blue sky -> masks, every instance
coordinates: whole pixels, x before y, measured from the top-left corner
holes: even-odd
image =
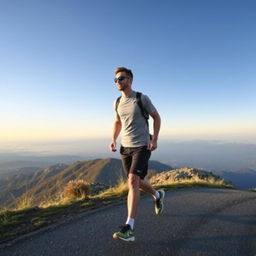
[[[252,0],[221,0],[179,0],[171,1],[133,0],[128,2],[118,0],[70,1],[56,0],[46,1],[10,1],[0,0],[0,121],[0,141],[5,142],[64,140],[111,137],[112,124],[114,115],[112,103],[119,94],[113,82],[114,70],[117,66],[125,66],[132,69],[134,73],[133,90],[141,91],[148,95],[162,116],[161,138],[212,139],[225,139],[256,143],[256,36],[255,32],[256,22],[255,10],[256,2]]]

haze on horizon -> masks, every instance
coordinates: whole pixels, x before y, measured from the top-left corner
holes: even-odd
[[[0,146],[0,154],[34,155],[40,155],[44,156],[51,155],[67,155],[88,156],[92,155],[96,157],[100,157],[104,156],[109,157],[115,157],[119,158],[119,154],[110,152],[108,147],[110,142],[110,137],[103,138],[93,138],[68,140],[30,141],[13,141],[2,143]],[[177,145],[216,145],[222,146],[230,145],[231,149],[233,144],[237,148],[237,146],[244,147],[256,146],[256,139],[252,140],[246,137],[242,137],[240,140],[236,138],[230,137],[230,139],[219,137],[195,137],[192,139],[185,136],[177,137],[170,137],[160,136],[156,155],[160,155],[163,153],[165,154],[172,151],[173,147]],[[117,142],[118,148],[120,145],[120,137]]]
[[[213,171],[247,171],[256,172],[256,162],[255,158],[256,150],[256,144],[235,143],[226,141],[192,140],[167,140],[160,139],[158,149],[152,153],[151,160],[155,160],[168,165],[174,168],[190,167]],[[71,164],[77,161],[82,161],[107,158],[112,158],[121,159],[118,152],[114,153],[109,151],[108,147],[109,139],[92,139],[87,140],[44,142],[28,144],[23,143],[15,147],[11,144],[0,147],[0,172],[7,173],[8,171],[16,171],[20,168],[27,167],[38,167],[45,168],[58,163]]]

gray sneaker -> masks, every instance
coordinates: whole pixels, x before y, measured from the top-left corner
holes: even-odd
[[[134,233],[130,226],[131,225],[126,224],[126,225],[120,227],[121,229],[120,231],[113,234],[113,238],[115,239],[119,239],[125,241],[135,241],[135,238]]]
[[[165,195],[165,194],[164,190],[160,189],[162,190],[158,190],[159,196],[160,194],[159,200],[158,198],[155,202],[155,211],[156,215],[157,215],[161,214],[164,208],[164,204],[163,203]]]

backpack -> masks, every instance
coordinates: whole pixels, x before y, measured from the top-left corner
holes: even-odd
[[[148,112],[147,114],[143,106],[141,98],[142,93],[140,92],[136,92],[136,101],[141,111],[142,116],[145,118],[147,125],[148,127],[149,125],[148,121],[149,117]],[[116,101],[115,108],[115,110],[118,116],[119,116],[117,109],[118,109],[118,106],[120,102],[121,96],[119,96]],[[152,135],[150,134],[149,133],[150,139],[152,139]]]

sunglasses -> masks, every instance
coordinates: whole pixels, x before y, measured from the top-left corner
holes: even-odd
[[[126,76],[121,76],[119,77],[114,79],[114,81],[116,84],[119,80],[120,82],[127,78],[129,77]]]

